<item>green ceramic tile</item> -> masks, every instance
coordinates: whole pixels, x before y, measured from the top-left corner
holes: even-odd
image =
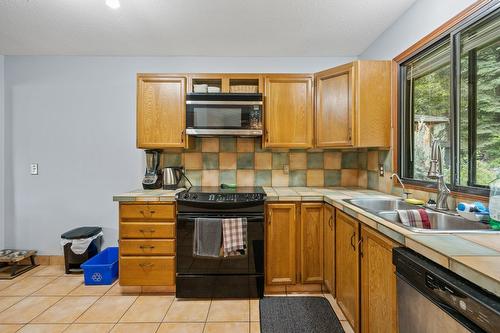
[[[218,169],[219,167],[219,154],[217,153],[202,153],[203,167],[203,169],[207,170],[210,169]]]
[[[202,171],[198,170],[187,170],[185,174],[186,174],[186,177],[190,180],[194,187],[195,186],[201,186],[202,180]]]
[[[324,185],[327,186],[340,186],[341,184],[341,171],[339,170],[325,170],[324,173]]]
[[[236,184],[236,170],[221,170],[220,173],[220,182],[223,184]]]
[[[379,153],[379,164],[383,164],[384,166],[385,172],[391,172],[392,168],[392,160],[391,155],[388,150],[380,150]]]
[[[341,167],[343,169],[357,169],[358,167],[358,153],[353,151],[349,151],[347,152],[342,152],[342,156]]]
[[[363,170],[367,169],[367,152],[358,152],[358,168],[362,170]]]
[[[196,137],[192,138],[193,142],[192,140],[193,143],[191,144],[189,149],[186,149],[186,151],[193,152],[200,152],[201,150],[202,142],[202,138],[198,137]]]
[[[315,152],[311,153],[307,153],[307,165],[308,169],[323,169],[323,164],[324,166],[323,159],[323,153],[318,152]]]
[[[289,186],[306,186],[307,182],[306,170],[294,170],[289,172]]]
[[[369,170],[368,172],[367,170],[368,188],[371,189],[378,190],[379,186],[379,177],[378,172]]]
[[[234,137],[221,137],[220,140],[220,152],[235,152],[236,150],[236,138]]]
[[[165,153],[164,156],[164,165],[165,167],[176,166],[180,166],[182,165],[182,161],[181,154],[179,153]]]
[[[253,169],[254,167],[254,153],[238,153],[237,156],[237,169]]]
[[[283,169],[283,165],[287,165],[289,164],[288,157],[288,153],[284,152],[273,152],[272,155],[272,169]]]
[[[272,182],[272,171],[270,170],[256,170],[255,173],[255,185],[260,186],[271,186]]]

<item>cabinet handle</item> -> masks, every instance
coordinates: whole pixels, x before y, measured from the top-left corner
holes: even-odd
[[[141,245],[140,248],[143,249],[154,249],[155,247],[156,246],[148,245]]]
[[[147,268],[152,267],[150,268],[154,267],[154,264],[150,263],[141,263],[138,265],[142,268]]]
[[[156,211],[151,210],[147,211],[147,212],[143,210],[141,210],[140,213],[145,217],[152,217],[152,214],[156,213],[154,212]]]
[[[333,218],[331,215],[328,221],[328,224],[331,229],[333,229]]]
[[[358,242],[358,246],[361,258],[362,256],[363,258],[363,248],[362,250],[363,244],[363,238],[362,236]]]
[[[355,235],[356,235],[356,233],[352,233],[354,234],[352,235],[350,240],[350,244],[354,252],[356,249],[354,243],[353,243]]]
[[[272,210],[270,210],[269,213],[269,219],[268,224],[270,225],[271,224],[272,216]]]
[[[139,229],[140,232],[144,233],[148,232],[150,233],[154,233],[155,231],[155,229]]]
[[[265,131],[266,140],[265,140],[268,144],[269,142],[269,133],[267,129]]]
[[[351,141],[352,139],[352,128],[349,128],[348,137],[348,141]]]
[[[184,143],[184,138],[185,134],[184,136],[185,131],[183,130],[182,129],[181,136],[181,143]]]

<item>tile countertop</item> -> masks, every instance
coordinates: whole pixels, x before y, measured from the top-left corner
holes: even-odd
[[[375,229],[402,245],[408,247],[493,293],[500,297],[500,234],[432,234],[416,233],[389,222],[342,200],[356,197],[383,198],[398,198],[391,195],[368,189],[338,187],[332,188],[310,187],[263,187],[267,195],[267,202],[286,201],[319,201],[328,203]],[[113,201],[175,201],[175,195],[179,190],[174,191],[162,190],[145,190],[141,189],[113,196]]]

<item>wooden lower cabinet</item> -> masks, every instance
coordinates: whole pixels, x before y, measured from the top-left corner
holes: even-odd
[[[323,282],[325,290],[329,292],[335,297],[335,264],[334,260],[335,250],[335,231],[334,229],[335,211],[333,207],[327,204],[324,205],[323,222],[323,233],[324,237],[323,246],[324,249],[323,254],[323,264],[324,270],[323,277]]]
[[[120,261],[120,285],[163,286],[175,285],[175,256],[123,256]]]
[[[275,285],[296,284],[296,205],[293,203],[281,203],[279,204],[267,204],[266,225],[266,283],[269,285]]]
[[[300,252],[301,262],[301,283],[317,283],[321,284],[323,281],[323,203],[303,203],[301,206],[301,244]]]
[[[120,267],[119,282],[121,286],[154,286],[175,287],[175,264],[175,239],[176,235],[175,222],[175,203],[169,202],[153,202],[149,203],[137,202],[121,202],[119,210],[119,244],[120,254],[119,263]]]
[[[397,317],[396,288],[396,281],[395,268],[392,262],[392,249],[397,245],[392,241],[378,232],[366,226],[361,226],[361,240],[362,244],[361,253],[361,331],[364,333],[383,333],[398,332]]]
[[[321,291],[323,279],[323,203],[274,203],[266,205],[266,292],[281,292]]]
[[[336,211],[335,229],[336,245],[335,249],[336,295],[337,302],[343,313],[355,332],[359,332],[360,324],[360,311],[359,307],[360,295],[359,254],[359,246],[358,242],[359,234],[359,222],[355,219],[340,211]]]

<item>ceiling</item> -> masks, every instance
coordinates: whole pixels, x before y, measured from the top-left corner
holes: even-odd
[[[0,0],[0,55],[103,55],[166,56],[186,55],[193,56],[355,56],[360,54],[416,0],[120,0],[121,8],[114,10],[105,5],[105,0]]]

